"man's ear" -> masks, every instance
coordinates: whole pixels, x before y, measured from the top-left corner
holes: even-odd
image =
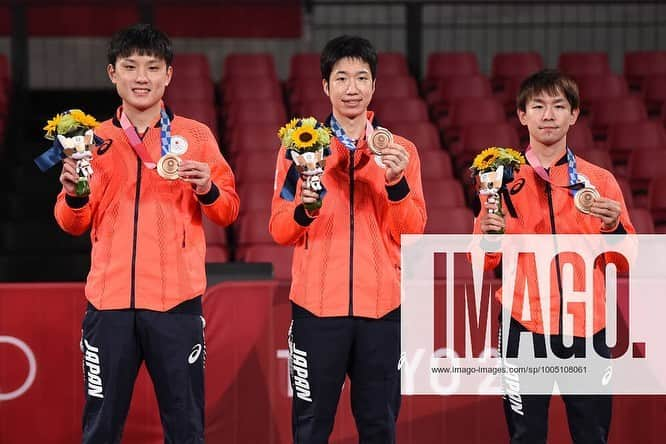
[[[167,79],[165,83],[165,87],[168,86],[172,78],[173,74],[173,66],[171,65],[170,64],[167,68]]]
[[[519,121],[524,126],[528,125],[527,124],[527,121],[525,117],[526,116],[526,112],[520,109],[518,109],[516,110]]]
[[[576,122],[578,118],[580,113],[580,109],[573,109],[571,113],[570,122],[569,120],[569,125],[574,125]]]
[[[110,64],[108,64],[107,69],[107,73],[111,82],[115,84],[116,83],[116,79],[115,77],[116,73],[114,65]]]
[[[328,81],[324,79],[322,79],[322,87],[324,92],[328,97],[329,95],[329,88]]]

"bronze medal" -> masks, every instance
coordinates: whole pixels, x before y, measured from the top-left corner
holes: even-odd
[[[390,131],[382,127],[377,127],[373,132],[368,141],[368,145],[371,151],[376,155],[380,156],[385,148],[389,146],[393,141],[393,137]]]
[[[179,178],[178,171],[179,166],[181,162],[180,158],[174,154],[169,153],[160,158],[157,164],[157,171],[160,176],[165,179],[170,180],[175,180]]]
[[[574,196],[574,204],[578,210],[585,214],[589,214],[591,207],[595,200],[600,197],[599,192],[593,187],[587,186],[577,192]]]

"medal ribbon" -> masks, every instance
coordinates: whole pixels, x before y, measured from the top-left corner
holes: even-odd
[[[156,169],[156,163],[154,162],[141,138],[139,136],[135,128],[124,112],[121,112],[120,120],[121,126],[125,133],[131,146],[147,168],[152,169]],[[171,138],[170,129],[170,120],[166,112],[163,107],[160,112],[161,140],[161,150],[162,156],[166,155],[169,151]]]
[[[578,182],[578,176],[576,168],[576,162],[575,157],[571,150],[567,147],[566,151],[567,153],[567,157],[569,180],[569,185],[565,186],[555,184],[550,180],[549,175],[545,168],[541,164],[539,160],[532,150],[531,146],[528,146],[525,155],[526,158],[535,171],[538,176],[555,187],[568,188],[573,197],[580,189],[585,188],[585,182]]]
[[[344,130],[335,118],[334,115],[331,115],[331,128],[334,134],[347,149],[352,152],[356,150],[356,143],[346,134]],[[373,132],[373,128],[370,122],[366,118],[366,140],[369,140],[370,136]]]

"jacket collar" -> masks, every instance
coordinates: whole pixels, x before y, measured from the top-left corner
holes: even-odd
[[[114,126],[121,128],[120,119],[120,115],[122,107],[121,105],[120,107],[118,107],[112,119],[112,122]],[[171,121],[173,121],[175,115],[170,108],[170,107],[165,104],[164,107],[168,116]],[[160,126],[160,121],[159,118],[154,126],[155,128],[159,128]]]

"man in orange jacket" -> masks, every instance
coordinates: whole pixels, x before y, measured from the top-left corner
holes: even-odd
[[[106,142],[97,151],[92,161],[94,172],[90,180],[90,194],[81,198],[76,195],[77,176],[74,160],[65,159],[60,178],[63,187],[55,206],[55,217],[62,229],[77,236],[91,229],[92,260],[85,291],[89,304],[83,321],[81,345],[83,351],[86,401],[83,418],[83,443],[120,442],[137,371],[144,360],[155,386],[166,442],[204,443],[204,382],[205,347],[201,297],[205,290],[205,242],[202,224],[202,213],[221,226],[230,225],[237,216],[239,203],[231,170],[222,156],[210,129],[201,123],[175,115],[161,100],[172,75],[172,46],[167,36],[149,25],[134,25],[113,35],[108,52],[108,74],[123,102],[113,118],[102,123],[94,132]],[[176,175],[169,174],[157,160],[174,154],[181,159]]]
[[[289,336],[290,368],[294,392],[293,409],[293,442],[311,444],[326,443],[333,427],[335,413],[345,375],[350,376],[352,408],[362,443],[395,443],[395,426],[400,404],[399,356],[400,352],[400,234],[423,233],[426,219],[418,155],[414,144],[399,136],[377,157],[369,150],[367,142],[379,121],[367,108],[375,88],[377,56],[370,42],[363,38],[342,36],[328,42],[321,55],[322,86],[331,103],[332,113],[327,122],[334,132],[322,182],[326,190],[321,208],[312,212],[305,209],[304,204],[313,203],[321,196],[305,188],[291,172],[293,163],[285,157],[285,146],[278,154],[275,192],[273,196],[270,231],[277,243],[294,246],[291,293],[293,318]]]
[[[507,201],[503,206],[509,214],[503,215],[487,211],[497,209],[497,202],[486,202],[475,222],[474,232],[488,234],[504,229],[506,234],[620,234],[635,233],[619,186],[612,173],[588,162],[574,154],[576,147],[568,146],[566,137],[569,127],[575,123],[579,114],[579,91],[574,81],[554,70],[544,70],[532,75],[523,82],[517,97],[517,114],[522,124],[528,128],[530,144],[526,151],[527,164],[516,174],[508,192],[502,195]],[[550,331],[545,331],[545,323],[538,308],[541,302],[530,293],[530,319],[524,319],[522,304],[504,308],[512,311],[507,346],[502,356],[516,356],[521,332],[532,331],[535,344],[545,344],[544,334],[550,335],[551,352],[558,356],[584,356],[586,334],[583,322],[574,324],[572,347],[565,347],[563,339],[563,310],[561,269],[567,258],[565,253],[556,257],[556,272],[550,295]],[[512,444],[546,444],[550,395],[520,395],[504,396],[504,409]],[[563,395],[573,442],[595,444],[606,443],[610,424],[612,399],[605,395]],[[605,359],[610,356],[605,337],[605,289],[603,284],[595,288],[593,339],[596,349]],[[575,193],[580,192],[581,186],[598,193],[585,207],[575,203]],[[536,270],[520,262],[516,273],[527,277],[528,285],[536,286]],[[584,307],[575,304],[567,307],[567,312],[579,319],[584,316]],[[604,282],[602,266],[598,264],[594,271],[594,281]],[[486,263],[488,268],[494,268],[499,262],[499,256],[490,254]],[[514,298],[522,301],[522,294],[517,290]],[[497,295],[501,302],[501,288]]]

